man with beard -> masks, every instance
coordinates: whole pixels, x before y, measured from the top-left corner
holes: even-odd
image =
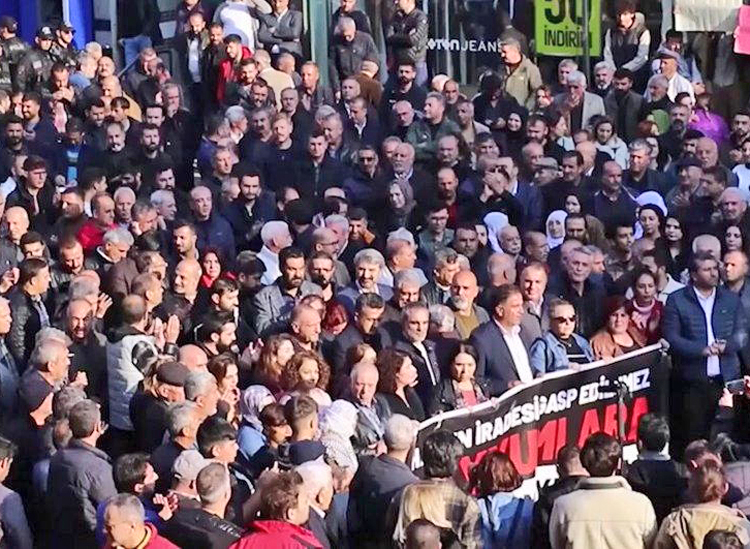
[[[423,87],[415,82],[417,75],[416,69],[414,63],[408,62],[403,62],[398,64],[396,71],[397,78],[394,84],[390,82],[394,80],[389,78],[389,82],[383,93],[380,106],[380,119],[385,121],[389,119],[394,105],[400,101],[406,101],[411,104],[414,109],[420,111],[424,108],[427,92]]]
[[[264,107],[253,110],[249,118],[249,122],[250,130],[242,139],[239,143],[239,155],[242,160],[258,165],[262,165],[268,162],[270,158],[274,135],[271,125],[271,110],[267,108]]]
[[[334,269],[333,280],[336,287],[346,287],[351,281],[347,268],[344,263],[340,261],[336,258],[341,245],[337,233],[328,227],[321,227],[313,231],[311,241],[311,247],[313,252],[323,252],[329,255],[334,263]]]
[[[207,355],[210,359],[224,352],[236,350],[237,332],[237,325],[232,313],[223,311],[214,311],[204,318],[202,324],[196,328],[196,343]]]
[[[352,175],[345,179],[342,186],[348,199],[354,207],[368,208],[376,206],[386,187],[386,180],[385,175],[380,167],[379,159],[376,148],[370,145],[362,145],[357,152],[355,166]]]
[[[12,175],[12,169],[17,156],[29,154],[29,146],[25,143],[24,136],[24,127],[23,120],[12,113],[6,120],[3,135],[3,145],[0,151],[0,180],[4,181]]]
[[[59,206],[60,210],[60,215],[54,224],[51,232],[48,238],[48,243],[53,252],[57,251],[58,242],[64,238],[76,235],[86,221],[87,217],[84,212],[84,203],[82,191],[76,187],[68,187],[61,193]]]
[[[82,226],[77,235],[77,237],[86,253],[93,252],[96,248],[102,244],[103,236],[107,231],[115,228],[115,204],[111,197],[105,193],[101,193],[94,196],[92,200],[92,210],[93,216]]]
[[[78,275],[84,270],[84,252],[81,244],[74,236],[68,236],[60,241],[59,250],[59,260],[53,264],[50,270],[51,280],[50,286],[53,291],[54,305],[53,310],[57,311],[60,305],[66,298],[71,280]]]
[[[382,254],[378,251],[371,248],[366,248],[358,252],[354,257],[354,266],[355,278],[354,282],[339,292],[337,297],[339,301],[347,310],[350,315],[353,315],[356,301],[360,294],[373,293],[380,295],[386,301],[392,297],[392,289],[387,286],[378,283],[381,271],[384,267],[385,263]]]
[[[261,173],[257,166],[243,162],[234,165],[232,173],[239,180],[240,194],[224,211],[225,217],[232,227],[235,241],[239,250],[245,250],[258,247],[260,230],[265,222],[271,220],[275,217],[275,202],[273,194],[264,189],[261,182]]]
[[[192,224],[186,221],[179,221],[175,223],[172,233],[172,241],[174,254],[170,259],[170,264],[175,265],[180,261],[189,259],[196,260],[200,257],[197,248],[197,236],[195,228]]]
[[[278,255],[279,267],[281,274],[275,282],[259,291],[252,302],[257,313],[254,319],[256,332],[262,336],[272,332],[285,325],[289,319],[293,308],[304,296],[311,294],[320,294],[321,290],[315,283],[304,281],[305,269],[305,260],[304,253],[298,248],[291,245],[281,250]]]
[[[341,286],[335,282],[336,267],[337,263],[329,252],[318,250],[312,253],[308,263],[308,275],[310,280],[321,288],[321,296],[326,303],[335,298],[337,286]],[[324,231],[328,229],[317,229],[320,231]],[[348,273],[344,267],[347,278]]]
[[[612,87],[604,98],[606,114],[616,121],[617,132],[627,144],[636,137],[638,121],[642,119],[641,112],[645,102],[641,95],[632,90],[634,79],[633,73],[629,69],[620,68],[615,71]]]
[[[728,142],[723,145],[722,154],[722,161],[726,164],[732,166],[743,162],[744,160],[741,148],[742,143],[750,136],[750,111],[742,110],[734,115],[732,119],[730,138]]]
[[[140,141],[140,152],[132,159],[142,176],[142,181],[141,185],[147,190],[151,189],[154,185],[156,169],[166,162],[170,162],[174,165],[173,160],[169,154],[162,152],[162,140],[160,130],[158,126],[150,123],[143,124]]]
[[[653,76],[649,79],[646,94],[644,97],[644,105],[640,117],[642,119],[656,111],[661,111],[668,112],[672,102],[668,96],[668,92],[669,82],[664,75],[658,74]]]
[[[561,163],[562,157],[565,150],[553,140],[550,137],[549,119],[544,114],[532,114],[528,119],[526,126],[526,135],[528,143],[537,143],[543,147],[543,156],[552,157]]]
[[[476,226],[476,222],[466,221],[461,223],[456,227],[452,244],[452,248],[458,253],[464,256],[469,260],[472,272],[478,274],[479,282],[483,286],[485,282],[487,269],[487,260],[490,254],[487,247],[482,245],[479,240]]]
[[[658,139],[660,150],[665,151],[674,163],[678,160],[682,152],[682,145],[686,130],[692,113],[688,106],[681,104],[674,104],[670,107],[669,114],[669,128],[666,132],[661,134]]]
[[[599,95],[603,100],[612,88],[612,83],[615,70],[614,66],[606,61],[601,61],[594,66],[594,86],[592,89],[593,93]]]
[[[479,291],[476,276],[470,271],[459,271],[454,275],[450,290],[449,306],[454,312],[456,330],[462,340],[466,340],[470,336],[472,331],[482,323],[489,321],[489,316],[486,310],[475,304]]]
[[[108,179],[114,178],[122,174],[125,165],[130,163],[132,154],[130,150],[126,147],[126,134],[121,124],[116,122],[112,122],[107,125],[106,130],[107,149],[101,154],[94,158],[86,158],[82,156],[79,160],[78,169],[80,174],[89,166],[94,166],[102,168],[105,172]]]
[[[68,304],[65,317],[65,333],[72,340],[68,350],[71,355],[68,380],[75,380],[79,372],[85,373],[87,381],[86,392],[89,398],[95,398],[102,402],[106,402],[106,373],[105,369],[106,361],[106,340],[103,334],[96,331],[94,323],[94,313],[89,302],[84,299],[73,299]]]

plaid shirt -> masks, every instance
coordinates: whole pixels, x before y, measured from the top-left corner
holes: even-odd
[[[470,549],[477,549],[483,547],[481,515],[476,499],[460,489],[452,479],[428,479],[405,487],[402,494],[394,539],[400,541],[405,543],[405,534],[406,526],[411,522],[419,518],[426,518],[440,527],[448,524],[463,548]],[[408,504],[410,498],[422,498],[425,497],[443,502],[444,516],[405,516],[405,509],[412,508],[417,508],[421,506]],[[436,509],[442,508],[436,505]]]

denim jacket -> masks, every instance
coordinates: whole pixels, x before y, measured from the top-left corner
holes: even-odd
[[[530,349],[530,363],[535,375],[538,376],[542,374],[556,371],[566,369],[570,367],[565,346],[553,333],[548,331],[541,337],[535,340]],[[587,340],[581,336],[575,333],[571,336],[581,349],[589,361],[594,361],[593,353]]]

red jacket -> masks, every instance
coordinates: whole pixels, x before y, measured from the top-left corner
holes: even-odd
[[[250,533],[231,545],[229,549],[322,549],[322,546],[310,530],[281,521],[267,520],[259,520],[252,523]]]
[[[107,230],[117,228],[114,224],[110,227],[106,229],[102,229],[93,219],[89,219],[81,228],[77,234],[77,238],[81,244],[85,253],[90,253],[103,244],[103,236]]]
[[[222,104],[226,93],[226,87],[227,83],[237,81],[236,68],[232,60],[228,58],[221,61],[218,68],[218,73],[216,95],[217,100],[219,104]],[[252,52],[246,46],[242,46],[242,60],[247,59],[252,57]]]
[[[180,548],[166,539],[158,535],[156,528],[153,524],[146,522],[145,526],[147,530],[147,537],[138,545],[137,549],[178,549]],[[106,543],[105,549],[110,549],[113,547],[110,543]]]

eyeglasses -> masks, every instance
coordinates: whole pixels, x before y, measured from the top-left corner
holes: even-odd
[[[576,319],[575,315],[571,317],[553,317],[552,321],[553,320],[557,322],[564,323],[575,323]]]

